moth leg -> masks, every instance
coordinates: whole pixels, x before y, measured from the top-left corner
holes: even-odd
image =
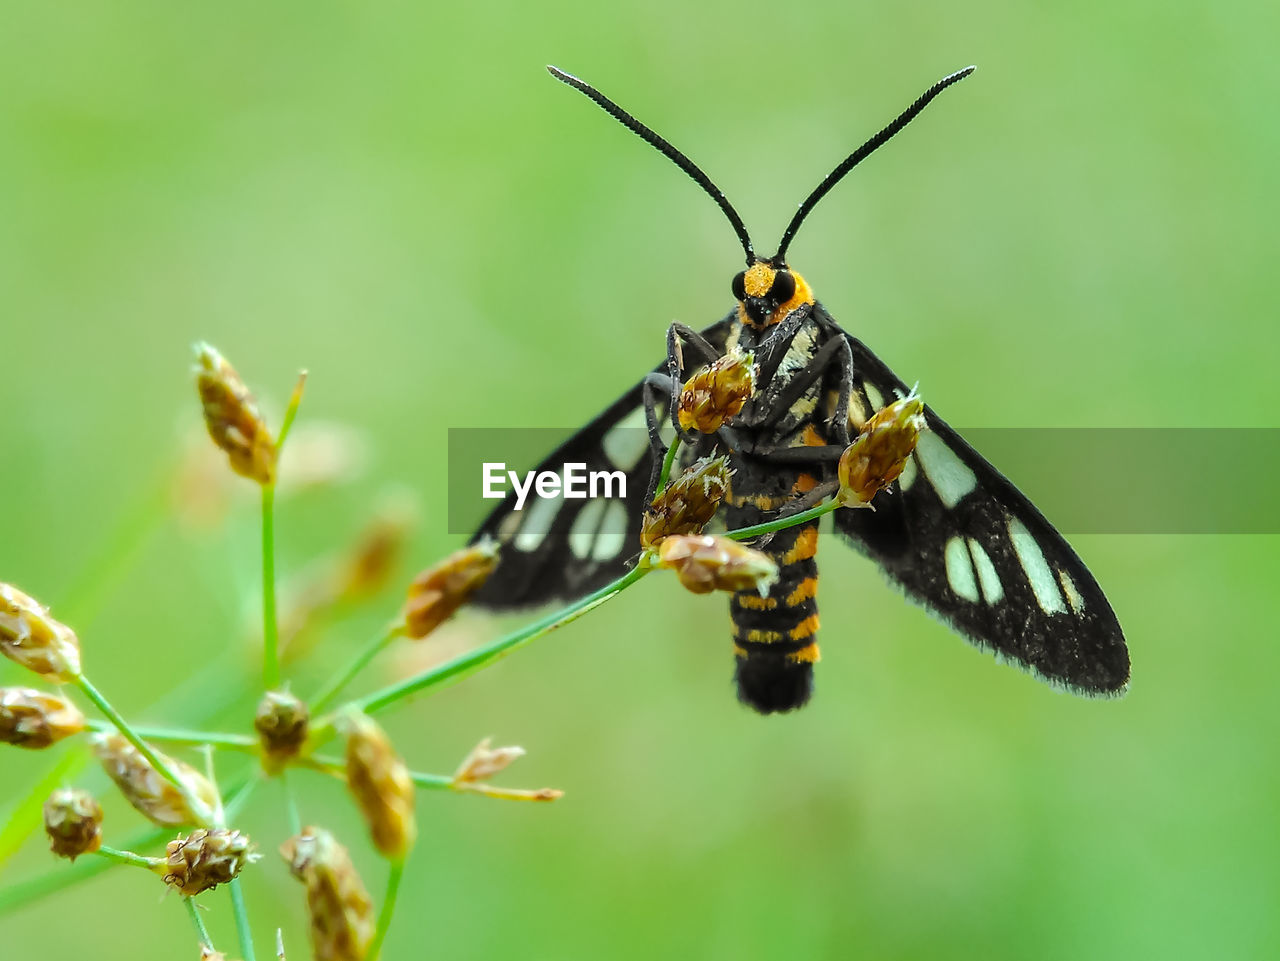
[[[662,440],[659,413],[659,404],[668,404],[669,414],[675,410],[669,406],[673,388],[673,379],[668,375],[654,372],[647,375],[642,382],[642,396],[650,449],[652,456],[653,464],[646,494],[646,503],[650,502],[654,496],[668,446]],[[672,422],[678,431],[678,423],[672,417]]]
[[[848,446],[836,445],[806,446],[790,447],[781,446],[758,448],[751,452],[751,456],[760,460],[776,464],[835,464]]]
[[[768,408],[754,413],[750,427],[767,427],[779,422],[790,413],[793,404],[828,372],[833,361],[840,367],[841,391],[832,419],[836,432],[835,442],[848,446],[848,412],[852,375],[852,355],[845,338],[833,339],[824,342],[803,369],[793,374],[784,391],[771,401]],[[845,425],[842,433],[840,425],[841,420]]]
[[[683,359],[677,338],[687,344],[703,359],[703,363],[709,364],[719,359],[723,355],[699,333],[686,325],[674,321],[668,329],[667,344],[669,367],[673,359],[677,366],[677,375],[682,376],[681,368]]]

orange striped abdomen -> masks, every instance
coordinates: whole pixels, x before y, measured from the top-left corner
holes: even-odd
[[[812,691],[812,666],[819,656],[816,638],[819,622],[816,596],[818,571],[815,556],[819,529],[816,522],[779,531],[761,550],[770,555],[779,565],[779,580],[771,586],[767,598],[754,591],[735,593],[731,600],[735,662],[735,679],[740,700],[762,714],[790,711],[805,705]]]

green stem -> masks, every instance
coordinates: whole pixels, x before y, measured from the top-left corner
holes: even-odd
[[[726,536],[734,540],[743,540],[802,524],[825,515],[841,505],[839,500],[834,498],[807,510],[782,518],[733,531],[727,532]]]
[[[381,634],[367,643],[347,665],[334,675],[313,699],[310,706],[311,715],[316,716],[329,706],[346,685],[352,681],[372,660],[402,634],[402,625],[398,623],[390,626]]]
[[[101,857],[117,863],[126,864],[145,868],[150,870],[163,863],[163,859],[145,857],[126,850],[122,850],[103,845],[94,853]]]
[[[404,859],[391,862],[384,900],[378,917],[375,935],[366,954],[366,961],[377,961],[380,951],[391,922],[404,870]]]
[[[201,731],[162,727],[135,726],[134,730],[140,737],[157,741],[196,745],[206,744],[237,750],[256,752],[260,743],[253,736],[226,732]],[[113,729],[114,725],[102,721],[88,720],[87,728],[98,731]]]
[[[292,836],[298,836],[302,830],[302,825],[296,795],[289,780],[287,768],[282,768],[279,775],[279,779],[285,800],[289,829]]]
[[[274,540],[274,484],[262,485],[261,493],[262,531],[262,577],[264,654],[263,683],[266,690],[273,690],[279,686],[280,679],[278,626],[276,608]]]
[[[546,634],[575,620],[612,598],[652,570],[642,563],[623,576],[567,607],[522,629],[395,684],[374,692],[354,702],[357,708],[369,714],[378,712],[409,696],[455,682],[486,667]],[[319,720],[312,730],[312,745],[318,745],[333,736],[335,719],[330,715]]]
[[[200,916],[198,908],[193,897],[182,897],[183,901],[201,942],[211,953],[214,949],[212,941],[203,920]]]
[[[657,486],[655,492],[655,498],[664,490],[668,482],[673,466],[676,454],[681,444],[681,436],[677,431],[665,454]]]
[[[169,768],[168,764],[147,745],[88,679],[86,675],[78,674],[73,681],[80,689],[111,722],[115,727],[139,752],[157,772],[177,788],[189,805],[191,810],[201,821],[201,826],[207,826],[212,813],[204,802],[193,794],[187,785]]]
[[[235,921],[241,952],[244,961],[256,961],[251,932],[244,898],[239,877],[230,880],[229,887]]]
[[[299,409],[308,375],[307,371],[303,370],[299,374],[283,416],[281,427],[276,440],[276,446],[277,460],[285,444]]]

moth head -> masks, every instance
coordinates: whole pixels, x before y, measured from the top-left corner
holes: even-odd
[[[744,271],[737,274],[732,280],[732,291],[739,304],[739,312],[744,323],[760,328],[776,324],[801,305],[813,303],[812,292],[803,278],[784,264],[776,265],[767,261],[756,260]]]

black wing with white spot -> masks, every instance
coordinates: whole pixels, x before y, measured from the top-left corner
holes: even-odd
[[[517,609],[552,602],[577,600],[623,575],[640,552],[640,528],[647,489],[653,473],[655,459],[648,445],[642,386],[637,384],[547,457],[535,470],[562,473],[564,464],[584,464],[586,472],[623,472],[627,478],[625,498],[541,499],[531,493],[522,510],[517,511],[515,493],[509,494],[482,523],[471,543],[488,536],[501,544],[498,566],[472,603],[493,610]],[[701,333],[714,346],[723,350],[733,314]],[[653,369],[665,373],[665,362]],[[670,425],[664,411],[661,423]]]
[[[978,646],[1018,664],[1044,680],[1086,695],[1119,694],[1127,685],[1130,661],[1120,625],[1096,580],[1061,535],[1020,491],[926,406],[927,427],[901,478],[874,499],[875,510],[838,509],[834,528],[879,565],[905,593]],[[907,393],[906,385],[857,339],[848,337],[853,356],[854,382],[851,419],[858,420]]]

